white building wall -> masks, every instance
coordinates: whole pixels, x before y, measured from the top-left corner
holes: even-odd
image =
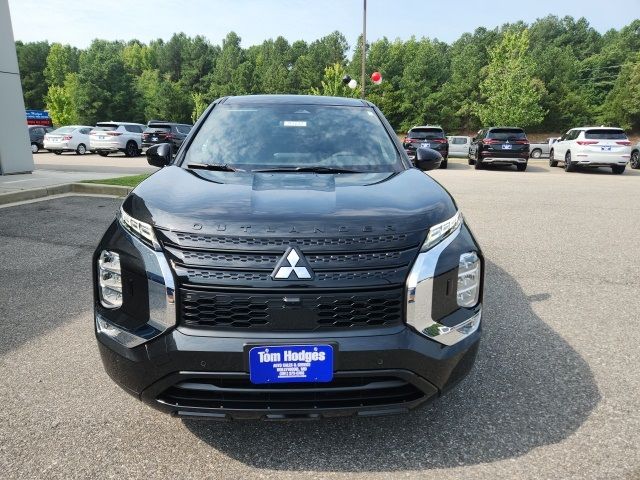
[[[4,175],[8,174],[30,172],[34,169],[33,157],[31,153],[25,114],[25,109],[19,73],[13,33],[9,9],[8,0],[0,0],[0,174]]]

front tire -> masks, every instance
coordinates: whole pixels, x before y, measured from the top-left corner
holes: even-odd
[[[612,165],[611,167],[613,174],[623,174],[625,170],[625,165]]]
[[[631,153],[630,166],[633,169],[640,169],[640,151],[635,151]]]
[[[31,150],[32,154],[38,153],[39,149],[39,145],[38,147],[37,143],[31,143]]]
[[[558,162],[554,157],[554,151],[552,150],[550,151],[549,162],[549,166],[552,167],[557,167],[558,163]]]
[[[572,172],[575,170],[575,166],[573,164],[571,158],[571,154],[568,150],[565,156],[565,163],[564,170],[567,172]]]
[[[76,150],[76,154],[81,155],[83,155],[87,153],[86,146],[83,144],[79,144]]]
[[[539,149],[535,149],[530,153],[531,158],[539,159],[542,155],[542,151]]]

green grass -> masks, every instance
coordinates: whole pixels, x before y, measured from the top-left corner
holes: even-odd
[[[139,175],[128,176],[122,177],[105,179],[97,180],[87,180],[81,182],[83,183],[103,184],[110,185],[114,185],[130,187],[134,187],[147,178],[151,174],[141,174]]]

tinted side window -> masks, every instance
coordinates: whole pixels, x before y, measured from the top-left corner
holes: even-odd
[[[125,129],[129,132],[136,133],[142,133],[142,129],[139,126],[135,125],[124,125]]]
[[[579,136],[581,131],[579,130],[575,130],[569,133],[568,140],[574,140]]]

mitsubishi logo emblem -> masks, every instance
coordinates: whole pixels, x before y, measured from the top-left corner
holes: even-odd
[[[295,247],[289,247],[283,256],[278,262],[274,270],[271,275],[274,280],[302,279],[307,280],[312,279],[313,273],[311,269],[299,250]]]

